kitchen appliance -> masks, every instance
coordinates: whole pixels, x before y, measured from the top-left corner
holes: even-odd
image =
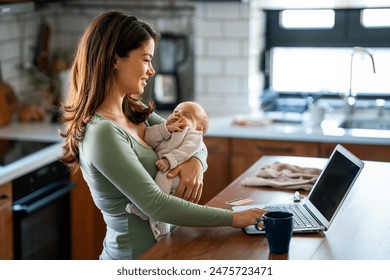
[[[12,120],[13,115],[17,111],[19,103],[14,91],[11,86],[3,81],[2,80],[1,63],[0,65],[0,127],[9,124]]]
[[[29,141],[31,140],[7,139],[0,139],[0,167],[5,166],[40,150],[49,146],[55,144],[55,142]]]
[[[43,19],[40,25],[39,31],[37,39],[37,45],[35,49],[34,57],[33,62],[34,66],[41,72],[46,73],[49,69],[49,43],[50,39],[51,29],[49,25],[46,21],[47,20]]]
[[[181,73],[181,68],[188,62],[189,50],[188,41],[185,35],[169,33],[162,33],[160,41],[156,51],[157,69],[156,74],[154,79],[153,96],[156,105],[156,109],[161,110],[173,110],[179,102],[183,101],[182,90],[181,86],[182,80]]]
[[[65,260],[71,258],[71,243],[70,200],[70,192],[73,187],[68,169],[58,161],[42,166],[12,181],[12,194],[14,255],[14,259],[35,260]],[[51,142],[39,142],[11,139],[0,139],[0,166],[5,166],[55,143]]]

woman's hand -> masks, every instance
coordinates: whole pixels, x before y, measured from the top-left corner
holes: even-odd
[[[237,228],[242,228],[250,225],[254,225],[255,221],[263,216],[264,213],[269,212],[268,210],[264,209],[252,208],[254,209],[250,209],[241,211],[233,212],[233,216],[232,227]]]
[[[202,166],[200,162],[196,157],[192,157],[192,158],[170,171],[166,176],[171,179],[176,176],[180,176],[180,183],[177,189],[176,188],[175,196],[179,197],[191,202],[198,203],[200,199],[202,194],[203,184],[203,170]]]

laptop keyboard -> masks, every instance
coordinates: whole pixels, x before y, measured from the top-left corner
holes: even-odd
[[[310,228],[314,228],[318,226],[318,224],[305,210],[302,206],[301,204],[285,204],[283,205],[276,205],[268,206],[264,207],[268,210],[273,211],[278,211],[289,212],[294,214],[294,223],[293,225],[294,229]]]

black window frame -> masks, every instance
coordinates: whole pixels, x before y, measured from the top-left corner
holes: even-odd
[[[390,48],[390,28],[383,27],[373,28],[368,28],[361,25],[361,13],[367,8],[360,8],[358,9],[333,9],[335,13],[335,23],[333,28],[329,29],[318,28],[304,29],[285,29],[280,25],[281,19],[281,12],[285,10],[264,10],[266,18],[265,43],[265,48],[262,54],[262,60],[261,69],[264,74],[264,89],[269,89],[270,85],[270,75],[268,65],[270,50],[274,47],[349,47],[360,46],[372,48],[375,47],[386,48]],[[370,99],[379,97],[374,94],[364,96]],[[379,96],[383,98],[383,94]],[[390,98],[390,92],[388,97]]]

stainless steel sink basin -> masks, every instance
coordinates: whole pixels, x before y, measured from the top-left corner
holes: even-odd
[[[349,120],[344,120],[339,126],[340,128],[351,129],[365,129],[386,130],[390,130],[390,120],[386,119],[387,120],[379,119],[371,119],[367,120],[361,119],[351,119]]]

